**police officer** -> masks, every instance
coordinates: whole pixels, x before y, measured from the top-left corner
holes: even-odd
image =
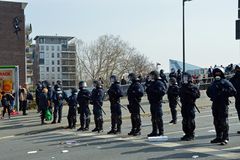
[[[86,89],[87,85],[85,81],[80,81],[79,84],[79,90],[77,100],[79,105],[78,112],[80,115],[80,129],[79,127],[78,131],[87,131],[89,130],[90,120],[91,113],[89,107],[90,99],[91,95],[90,91]]]
[[[156,136],[160,136],[164,135],[163,121],[162,116],[163,116],[162,107],[162,98],[165,94],[167,90],[164,84],[160,79],[159,74],[157,71],[153,71],[149,73],[151,81],[150,85],[146,90],[148,99],[150,104],[150,108],[152,119],[151,118],[152,124],[152,131],[149,135],[148,133],[148,137]],[[159,133],[157,133],[157,128],[159,131]]]
[[[128,76],[129,80],[131,83],[131,84],[128,89],[127,92],[128,99],[129,103],[128,108],[131,115],[131,119],[132,127],[131,131],[127,134],[130,135],[136,136],[141,134],[141,125],[140,108],[141,107],[140,105],[141,99],[144,94],[144,90],[143,86],[142,86],[134,73],[130,73]]]
[[[166,76],[164,73],[164,70],[162,68],[160,71],[160,76],[162,80],[164,83],[168,83]]]
[[[111,130],[107,133],[110,134],[117,134],[121,133],[122,115],[120,101],[120,97],[124,96],[123,95],[122,89],[120,87],[120,83],[115,75],[112,75],[110,78],[110,82],[112,83],[108,91],[109,99],[110,103],[111,117]],[[117,128],[116,130],[116,126],[117,124]]]
[[[177,75],[174,68],[171,68],[171,73],[170,71],[169,78],[173,77],[176,78],[177,78]]]
[[[229,97],[237,95],[236,94],[236,90],[232,84],[232,83],[225,79],[224,73],[224,69],[221,67],[214,67],[212,75],[213,73],[214,80],[208,88],[206,93],[213,103],[212,104],[212,112],[214,120],[214,124],[216,132],[216,138],[212,140],[211,139],[211,143],[219,143],[222,145],[224,145],[228,143],[229,139],[228,130],[229,132],[228,117],[228,113]]]
[[[195,109],[196,105],[195,103],[196,99],[200,97],[200,92],[198,88],[192,84],[192,79],[191,75],[187,73],[183,73],[183,83],[181,87],[179,92],[180,100],[182,105],[181,112],[183,118],[182,123],[183,132],[186,134],[180,139],[184,141],[189,141],[194,140],[195,136],[194,134],[195,126]]]
[[[103,91],[102,85],[100,81],[95,80],[93,83],[94,87],[94,89],[92,91],[91,95],[91,99],[93,106],[93,112],[94,116],[95,128],[91,131],[94,132],[102,132],[103,130],[103,117],[102,112],[103,112],[102,108],[104,96],[104,89]]]
[[[177,75],[176,79],[177,81],[177,83],[180,87],[181,84],[182,74],[180,69],[178,69],[176,75]]]
[[[235,107],[237,111],[239,120],[240,122],[240,68],[237,64],[236,66],[235,69],[235,74],[230,80],[230,81],[233,85],[235,88],[237,92],[237,94],[235,96]],[[239,134],[240,134],[240,131],[236,132]]]
[[[178,97],[179,95],[179,89],[178,84],[175,78],[173,76],[171,79],[170,77],[169,83],[169,87],[167,92],[169,104],[170,109],[172,117],[172,120],[168,123],[171,123],[176,124],[177,122],[177,109],[176,111]]]
[[[54,104],[54,108],[53,119],[52,124],[55,124],[56,123],[57,115],[58,113],[58,123],[61,123],[62,114],[63,102],[66,97],[66,96],[63,90],[62,89],[61,85],[59,83],[55,85],[54,88],[53,94],[52,96],[52,100]]]
[[[72,88],[71,95],[68,99],[67,97],[67,100],[69,107],[67,119],[68,119],[68,128],[73,129],[75,129],[76,125],[76,121],[77,121],[76,117],[77,103],[78,105],[77,96],[78,92],[76,88]]]

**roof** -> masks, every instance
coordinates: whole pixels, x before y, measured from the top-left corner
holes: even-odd
[[[65,36],[48,36],[41,35],[37,36],[33,39],[36,40],[39,38],[58,38],[67,39],[68,41],[74,38],[75,37]]]
[[[21,1],[23,0],[13,0],[15,1],[7,0],[0,0],[1,3],[5,2],[8,3],[15,3],[22,4],[22,9],[25,9],[28,3],[26,2]]]

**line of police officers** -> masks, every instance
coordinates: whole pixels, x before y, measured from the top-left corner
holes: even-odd
[[[151,71],[149,75],[150,82],[146,85],[146,91],[150,106],[152,130],[148,137],[164,135],[162,103],[163,96],[167,94],[169,102],[169,105],[172,116],[170,123],[177,124],[177,104],[181,107],[182,121],[182,129],[185,134],[180,140],[187,141],[195,140],[195,110],[198,109],[195,103],[200,96],[200,91],[193,83],[191,75],[183,72],[181,82],[174,77],[170,77],[168,88],[165,79],[160,79],[160,74],[156,71]],[[64,99],[68,102],[69,108],[68,116],[69,128],[75,128],[76,122],[76,110],[80,115],[80,127],[77,131],[88,131],[89,129],[91,112],[88,104],[93,104],[93,111],[95,126],[92,132],[103,132],[103,113],[105,113],[102,107],[103,105],[104,93],[101,82],[97,81],[93,81],[94,88],[91,93],[85,88],[87,87],[86,82],[82,81],[79,84],[79,91],[76,89],[72,89],[72,95],[68,98],[61,87],[59,80],[52,91],[50,84],[38,84],[36,92],[36,96],[37,103],[43,115],[46,109],[46,105],[51,106],[50,102],[54,102],[54,116],[52,123],[56,123],[57,114],[58,112],[58,123],[61,123],[62,109]],[[235,66],[236,73],[229,81],[225,79],[223,68],[217,67],[213,70],[214,81],[210,85],[207,90],[207,94],[210,98],[212,102],[212,112],[214,119],[214,124],[216,132],[216,138],[211,141],[211,143],[219,143],[223,145],[227,144],[229,140],[228,111],[229,97],[235,96],[236,100],[235,104],[240,121],[240,66]],[[143,110],[140,103],[144,93],[144,88],[137,77],[135,73],[130,73],[128,77],[131,84],[130,85],[127,91],[127,96],[129,103],[127,107],[131,115],[131,120],[132,128],[128,134],[128,135],[137,136],[141,134],[141,120],[140,111]],[[110,78],[111,85],[108,91],[111,114],[111,130],[106,134],[121,134],[122,116],[121,108],[126,108],[120,104],[120,99],[123,95],[117,76],[113,75]],[[178,98],[180,98],[181,105],[178,103]],[[42,123],[44,123],[44,116],[42,116]],[[43,103],[47,99],[49,103]],[[45,88],[42,93],[42,88]]]

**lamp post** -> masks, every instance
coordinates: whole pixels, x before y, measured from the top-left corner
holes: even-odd
[[[190,0],[183,0],[183,72],[185,72],[185,2],[188,1],[192,1]]]

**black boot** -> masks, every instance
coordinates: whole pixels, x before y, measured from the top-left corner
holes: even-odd
[[[131,119],[132,127],[131,131],[127,134],[129,135],[133,135],[135,131],[136,127],[136,123],[134,117],[133,113],[132,115],[131,113]]]
[[[152,120],[152,132],[146,136],[151,137],[157,136],[157,125],[155,120]]]
[[[163,122],[162,118],[158,118],[160,119],[157,119],[157,126],[159,130],[159,132],[158,136],[163,136],[164,134]]]
[[[115,134],[116,130],[115,132],[116,118],[113,114],[111,117],[111,129],[108,133],[107,131],[107,134]]]
[[[88,131],[89,129],[90,122],[90,118],[87,118],[86,120],[86,124],[84,129],[82,130],[84,131]]]
[[[99,122],[98,133],[103,132],[103,119],[101,118],[97,121],[99,121],[98,124]]]
[[[93,132],[97,132],[98,131],[98,127],[99,127],[98,121],[96,117],[94,117],[95,127],[92,131]]]

